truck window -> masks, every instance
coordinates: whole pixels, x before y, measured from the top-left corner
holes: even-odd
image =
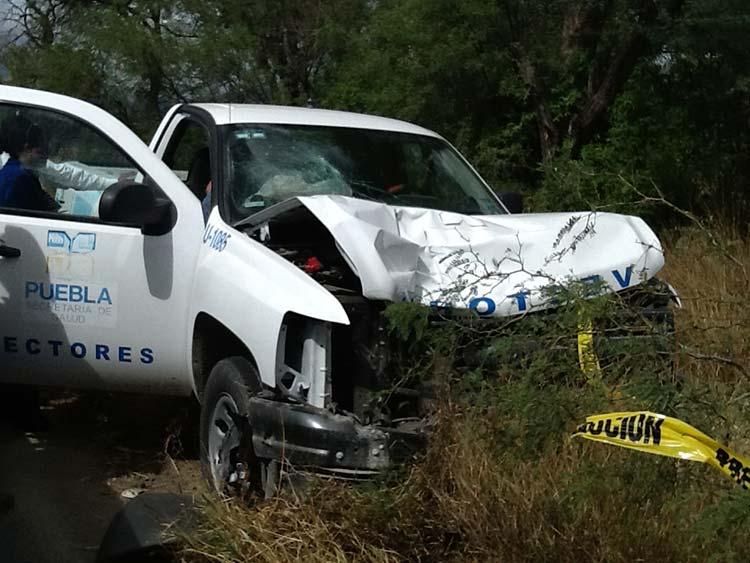
[[[164,154],[164,161],[173,171],[191,190],[201,201],[206,193],[206,187],[211,178],[211,173],[209,151],[209,137],[207,129],[200,124],[185,117],[177,129]]]
[[[72,217],[97,217],[99,197],[105,189],[123,178],[134,178],[139,171],[134,162],[106,136],[91,126],[71,116],[53,111],[11,104],[0,104],[0,124],[29,123],[35,133],[33,157],[12,155],[5,151],[0,157],[4,168],[20,161],[24,170],[32,174],[48,197],[56,203],[47,210],[56,209],[56,214]],[[4,140],[5,147],[16,153],[19,146],[28,146],[27,140],[17,138]],[[9,125],[6,132],[0,131],[0,137],[15,137],[19,135],[18,128]],[[11,213],[22,211],[23,207],[5,206],[2,212]],[[38,208],[33,211],[44,211]]]

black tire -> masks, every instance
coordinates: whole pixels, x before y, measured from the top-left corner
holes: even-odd
[[[202,474],[211,488],[221,493],[238,494],[249,492],[264,494],[268,479],[266,468],[267,464],[255,456],[252,444],[252,430],[249,423],[250,397],[262,390],[257,370],[251,362],[244,357],[229,357],[218,362],[212,369],[204,390],[201,406],[200,429],[200,457]]]

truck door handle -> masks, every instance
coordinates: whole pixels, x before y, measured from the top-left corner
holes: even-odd
[[[9,258],[16,258],[20,257],[21,253],[20,249],[4,245],[0,245],[0,257]]]

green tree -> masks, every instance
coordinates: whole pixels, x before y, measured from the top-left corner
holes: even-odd
[[[185,54],[213,98],[247,102],[303,104],[318,98],[318,80],[342,55],[365,15],[365,2],[361,0],[302,0],[292,1],[255,0],[250,2],[238,0],[218,1],[194,2],[190,7],[197,18],[201,40],[192,43]]]
[[[444,0],[382,1],[375,4],[371,20],[327,89],[327,102],[334,106],[391,115],[420,123],[439,131],[463,148],[495,186],[534,188],[534,205],[543,209],[610,206],[618,210],[616,203],[632,204],[639,196],[631,187],[645,190],[654,183],[677,202],[694,205],[707,193],[738,194],[746,184],[747,58],[739,54],[748,50],[748,4],[737,0],[497,0],[493,2]]]
[[[545,175],[537,200],[545,209],[608,205],[616,202],[630,205],[613,209],[645,212],[642,207],[633,205],[645,194],[655,197],[657,188],[669,201],[694,212],[741,221],[750,216],[747,188],[750,171],[750,158],[748,154],[750,113],[750,63],[745,54],[749,45],[750,7],[744,1],[686,2],[681,17],[664,37],[657,55],[642,60],[611,107],[607,129],[595,137],[582,151],[578,159],[556,158],[544,167]],[[652,218],[659,218],[655,214],[663,208],[651,210]]]
[[[20,39],[3,50],[11,83],[56,91],[89,99],[112,111],[127,123],[144,134],[153,129],[159,117],[171,103],[198,100],[305,104],[317,96],[317,81],[340,57],[365,12],[363,0],[330,0],[326,2],[215,1],[66,0],[36,0],[37,4],[27,4],[24,10],[7,11],[6,18],[14,22]]]
[[[632,211],[640,193],[656,194],[655,186],[674,203],[696,210],[747,217],[748,127],[750,120],[750,5],[744,0],[330,0],[322,1],[156,0],[11,0],[4,17],[11,41],[2,52],[10,83],[56,91],[91,100],[111,111],[146,136],[169,105],[181,101],[223,101],[322,105],[404,118],[439,131],[461,148],[496,188],[531,191],[535,209],[603,208]]]
[[[78,0],[37,0],[38,5],[45,1],[49,7],[18,15],[24,39],[6,47],[4,54],[11,83],[59,92],[90,100],[112,111],[131,126],[144,132],[154,127],[166,99],[179,97],[170,79],[184,25],[180,5],[173,2],[101,1],[85,2]],[[51,6],[55,7],[56,21],[52,33],[42,33],[43,41],[35,39],[36,29],[47,29]]]

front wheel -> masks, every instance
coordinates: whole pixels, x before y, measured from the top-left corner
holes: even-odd
[[[270,494],[275,480],[271,474],[274,465],[256,457],[252,442],[252,429],[249,422],[250,398],[261,390],[257,369],[247,359],[240,357],[231,357],[219,361],[212,370],[203,393],[200,428],[201,469],[204,477],[213,489],[221,493],[240,494],[251,492],[266,496]]]

